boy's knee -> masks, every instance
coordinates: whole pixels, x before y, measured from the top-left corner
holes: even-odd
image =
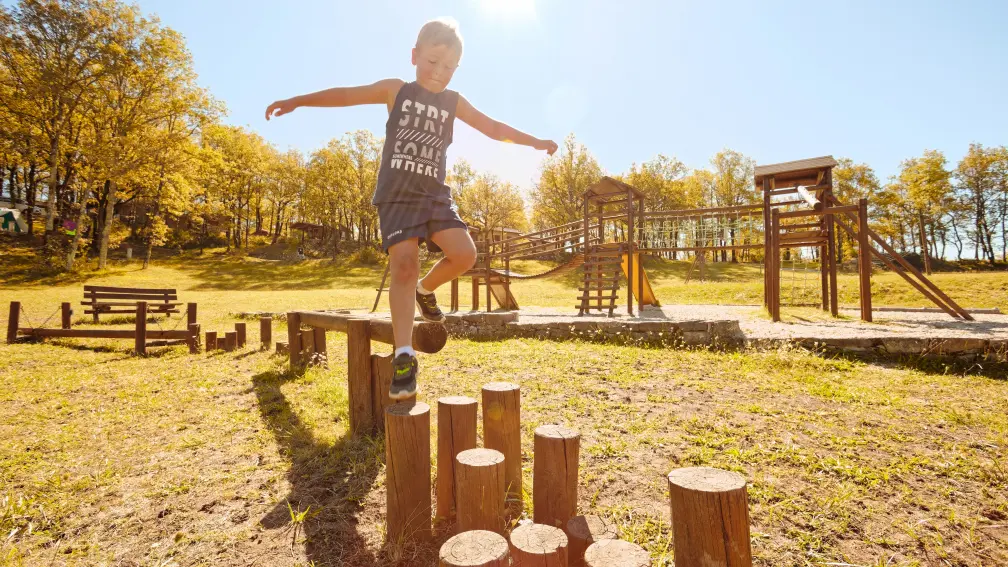
[[[391,277],[400,282],[407,282],[417,279],[419,274],[419,263],[417,258],[406,254],[390,256],[389,260],[391,264],[390,269]]]
[[[472,268],[475,264],[477,256],[477,251],[474,244],[469,243],[469,245],[460,249],[454,256],[452,259],[453,262],[457,262],[459,265],[464,266],[466,270]]]

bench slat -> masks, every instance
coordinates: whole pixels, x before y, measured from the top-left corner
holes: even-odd
[[[166,306],[175,307],[180,306],[182,302],[162,302],[152,303],[148,302],[148,309],[158,308],[162,308]],[[116,302],[100,301],[96,303],[99,306],[135,306],[138,302]],[[89,306],[93,306],[95,303],[83,301],[80,305]]]
[[[94,291],[101,292],[140,293],[152,293],[156,294],[169,293],[173,294],[176,293],[176,289],[161,288],[125,288],[110,286],[98,286],[84,285],[84,291],[88,292]]]
[[[99,300],[110,299],[137,300],[151,300],[155,301],[168,300],[177,300],[177,294],[123,294],[101,293],[91,293],[84,296],[87,300],[95,299]]]
[[[100,314],[136,314],[136,309],[101,309],[97,312]],[[148,310],[148,313],[180,313],[180,310],[176,309],[167,309],[163,310]],[[94,314],[94,310],[84,310],[84,314]]]

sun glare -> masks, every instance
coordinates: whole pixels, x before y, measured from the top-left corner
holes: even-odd
[[[481,3],[485,12],[490,15],[516,19],[536,19],[535,0],[479,0]]]

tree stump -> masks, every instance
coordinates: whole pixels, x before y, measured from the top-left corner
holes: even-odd
[[[674,470],[668,475],[675,561],[676,567],[751,567],[750,524],[747,501],[746,480],[739,474],[707,467],[693,467]]]
[[[225,341],[224,350],[227,352],[233,352],[235,349],[237,341],[237,332],[225,332]]]
[[[289,355],[289,347],[287,342],[277,341],[275,347],[275,351],[277,355]]]
[[[217,331],[205,331],[205,349],[207,353],[217,348]]]
[[[449,396],[438,399],[438,438],[437,461],[437,510],[436,517],[444,519],[455,517],[455,472],[456,468],[455,457],[462,451],[476,448],[477,444],[476,424],[477,414],[477,403],[475,399],[463,396]]]
[[[245,347],[246,342],[247,326],[245,322],[235,322],[236,344],[236,348],[241,349]]]
[[[494,532],[482,530],[474,530],[458,534],[448,539],[442,546],[439,553],[439,567],[510,567],[508,542],[504,537]]]
[[[510,545],[513,564],[517,567],[566,567],[568,546],[567,537],[561,529],[550,526],[532,523],[520,526],[511,532]]]
[[[475,448],[459,452],[456,458],[456,471],[457,521],[459,531],[484,530],[503,533],[504,527],[505,484],[504,479],[504,456],[497,450],[481,448]]]
[[[568,522],[566,532],[569,544],[569,567],[579,567],[584,565],[584,555],[587,548],[592,544],[598,541],[616,539],[617,533],[615,525],[596,515],[586,515],[572,517]]]
[[[388,543],[400,544],[406,540],[425,541],[431,537],[430,419],[430,407],[423,403],[397,404],[387,407],[385,415],[386,472],[387,507],[386,530]]]
[[[269,350],[272,340],[272,317],[262,316],[264,317],[260,317],[260,328],[261,350]]]
[[[583,564],[587,567],[648,567],[652,564],[648,552],[639,546],[633,543],[615,539],[608,539],[595,542],[589,546],[585,552]]]
[[[509,513],[513,515],[520,515],[522,505],[521,431],[520,420],[520,387],[516,384],[504,382],[492,382],[483,386],[482,390],[484,447],[499,451],[504,455],[505,483]]]
[[[535,429],[534,450],[533,494],[533,518],[535,523],[564,528],[572,517],[576,515],[580,434],[575,430],[558,425],[543,425]]]

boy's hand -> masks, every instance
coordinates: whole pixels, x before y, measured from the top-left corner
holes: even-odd
[[[266,110],[265,118],[268,122],[272,116],[281,116],[291,112],[296,109],[298,105],[291,100],[293,99],[286,99],[284,100],[280,100],[270,104]]]
[[[542,150],[546,151],[548,155],[552,156],[557,149],[558,149],[558,145],[554,141],[550,140],[538,140],[536,144],[533,147],[538,150]]]

